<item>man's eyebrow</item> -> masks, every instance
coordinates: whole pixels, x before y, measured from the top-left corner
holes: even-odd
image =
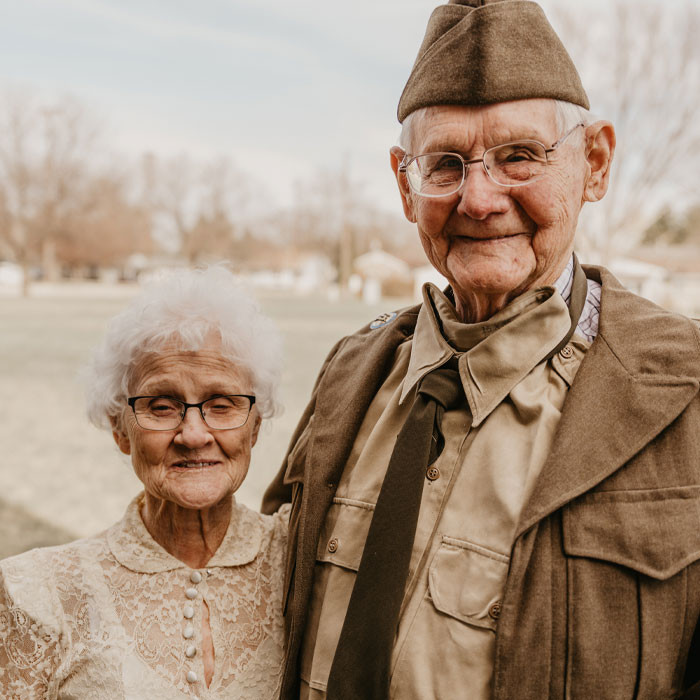
[[[529,126],[524,126],[507,134],[501,133],[497,133],[493,138],[489,138],[484,150],[488,148],[515,141],[532,140],[538,141],[547,147],[554,141],[549,139],[535,127]],[[457,139],[442,137],[438,137],[428,140],[422,147],[420,153],[443,152],[448,152],[457,153],[461,155],[471,155],[472,149],[468,149],[462,148],[463,144],[459,145]]]

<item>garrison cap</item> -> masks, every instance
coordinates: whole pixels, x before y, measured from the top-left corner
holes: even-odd
[[[430,16],[424,39],[398,105],[398,118],[401,123],[412,112],[422,107],[437,105],[481,105],[528,98],[550,98],[568,101],[589,109],[589,101],[573,62],[539,5],[529,0],[451,0],[448,4],[437,7]]]

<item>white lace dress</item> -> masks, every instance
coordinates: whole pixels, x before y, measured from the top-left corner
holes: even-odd
[[[236,503],[225,539],[205,569],[193,570],[169,554],[151,538],[140,517],[141,495],[130,504],[123,519],[101,535],[56,547],[37,549],[0,562],[0,697],[4,700],[150,700],[239,699],[262,700],[277,698],[283,654],[282,597],[288,509],[267,517]],[[202,605],[208,606],[215,657],[215,672],[209,689],[204,681],[201,640]]]

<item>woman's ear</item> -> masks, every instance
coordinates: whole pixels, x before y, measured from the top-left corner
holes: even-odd
[[[390,155],[391,167],[397,181],[403,206],[405,217],[412,223],[416,223],[416,218],[413,205],[413,197],[405,173],[400,172],[398,168],[406,153],[398,146],[393,146],[390,150]]]
[[[257,441],[258,435],[262,420],[260,416],[256,411],[255,417],[255,421],[253,427],[251,437],[251,447],[255,446]]]
[[[588,176],[584,187],[583,200],[590,202],[598,201],[604,197],[608,189],[611,165],[614,155],[616,143],[616,137],[613,125],[607,121],[597,121],[585,128],[585,153],[588,169]]]
[[[110,417],[110,422],[112,426],[112,434],[116,444],[122,453],[126,455],[131,455],[131,447],[129,438],[127,433],[123,426],[123,422],[115,417]]]

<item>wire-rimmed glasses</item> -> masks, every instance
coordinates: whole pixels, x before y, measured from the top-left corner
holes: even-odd
[[[161,395],[157,396],[137,396],[128,398],[127,403],[133,410],[137,424],[145,430],[160,431],[174,430],[182,423],[188,408],[197,408],[205,424],[212,430],[228,430],[241,427],[246,423],[255,400],[254,395],[227,395],[215,396],[198,403],[187,403],[171,396]]]
[[[495,184],[505,187],[516,187],[530,184],[543,176],[548,163],[548,155],[557,149],[573,131],[584,124],[579,122],[548,148],[539,141],[526,139],[501,144],[487,149],[479,159],[465,160],[460,154],[449,152],[438,152],[422,154],[411,157],[405,155],[398,169],[406,175],[411,190],[420,196],[433,198],[453,195],[461,189],[471,164],[481,163],[487,175]]]

